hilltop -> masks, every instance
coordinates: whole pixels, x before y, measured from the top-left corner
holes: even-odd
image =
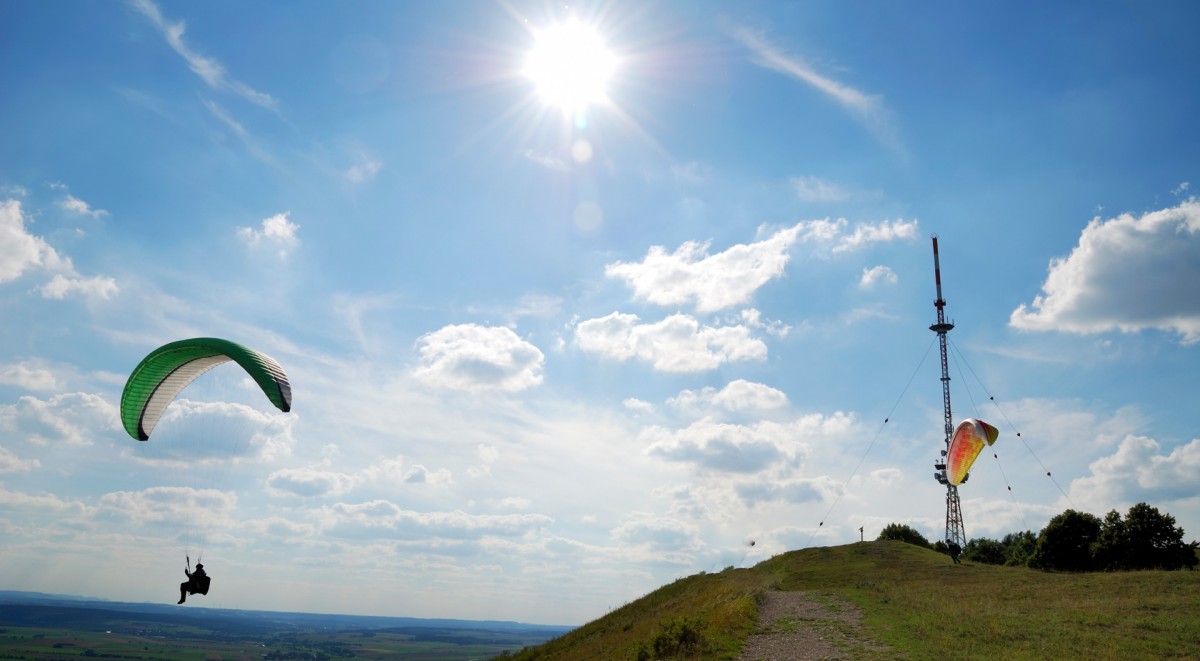
[[[750,567],[684,577],[554,640],[512,655],[513,659],[735,659],[752,634],[792,635],[797,659],[807,638],[831,646],[841,658],[906,658],[1107,659],[1200,657],[1200,571],[1157,571],[1075,574],[971,563],[953,564],[947,556],[902,542],[880,541],[792,551]],[[804,607],[769,627],[760,627],[760,613],[780,596],[795,593]]]

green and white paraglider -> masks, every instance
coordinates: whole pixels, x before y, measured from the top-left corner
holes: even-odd
[[[141,441],[146,441],[165,410],[178,394],[204,373],[226,362],[233,361],[240,365],[256,382],[275,407],[284,412],[291,411],[291,388],[283,368],[272,357],[227,340],[212,338],[194,338],[170,343],[158,348],[145,357],[128,378],[122,395],[120,409],[123,426],[130,436]]]
[[[196,338],[168,343],[154,350],[141,361],[127,379],[121,398],[120,415],[124,430],[137,441],[148,441],[167,409],[185,389],[207,372],[224,363],[233,362],[240,366],[254,381],[274,406],[284,413],[291,410],[292,391],[287,376],[280,364],[269,356],[231,341],[215,338]],[[192,429],[196,442],[183,445],[176,456],[185,457],[189,468],[209,462],[202,452],[202,446],[221,442],[219,434],[201,429]],[[180,585],[180,604],[184,603],[188,594],[207,594],[211,580],[199,560],[192,571],[189,550],[185,553],[187,581]],[[208,512],[193,505],[180,525],[184,526],[186,541],[192,538],[191,527]],[[210,484],[199,490],[200,494],[215,493]],[[189,502],[194,498],[195,491],[187,489]],[[162,491],[179,489],[174,487],[162,487]]]

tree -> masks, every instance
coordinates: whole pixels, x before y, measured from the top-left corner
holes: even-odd
[[[1000,565],[1005,563],[1005,548],[999,541],[987,538],[975,538],[968,541],[963,549],[962,556],[966,560],[990,564]]]
[[[1096,566],[1092,550],[1100,535],[1101,523],[1099,518],[1089,513],[1082,513],[1069,508],[1063,513],[1052,518],[1039,536],[1034,554],[1029,565],[1040,569],[1064,571],[1092,571]]]
[[[1004,536],[1001,541],[1005,551],[1005,558],[1004,565],[1009,566],[1027,566],[1036,549],[1038,535],[1030,530],[1018,533],[1010,533]]]
[[[919,532],[910,526],[903,524],[892,523],[884,527],[877,539],[880,540],[893,540],[900,541],[919,546],[923,548],[932,548],[927,539]]]
[[[1124,520],[1117,511],[1113,510],[1105,517],[1096,543],[1095,554],[1099,568],[1111,571],[1153,569],[1174,570],[1186,567],[1190,569],[1196,565],[1196,544],[1183,542],[1184,530],[1176,526],[1174,518],[1143,502],[1132,506]]]

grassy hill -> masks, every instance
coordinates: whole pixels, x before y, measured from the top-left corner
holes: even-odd
[[[515,659],[635,659],[642,658],[733,659],[757,626],[758,606],[767,590],[802,591],[837,597],[863,609],[863,635],[890,648],[886,658],[1123,659],[1200,658],[1200,571],[1064,574],[969,563],[954,565],[947,556],[901,542],[882,541],[788,552],[747,569],[734,569],[682,578],[563,636],[511,656]],[[846,659],[881,653],[847,648]]]

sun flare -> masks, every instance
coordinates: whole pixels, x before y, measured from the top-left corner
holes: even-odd
[[[578,111],[606,99],[607,84],[617,65],[617,59],[607,48],[595,29],[576,20],[572,20],[548,28],[536,33],[536,42],[527,59],[524,72],[536,85],[538,94],[544,103],[568,111]]]

